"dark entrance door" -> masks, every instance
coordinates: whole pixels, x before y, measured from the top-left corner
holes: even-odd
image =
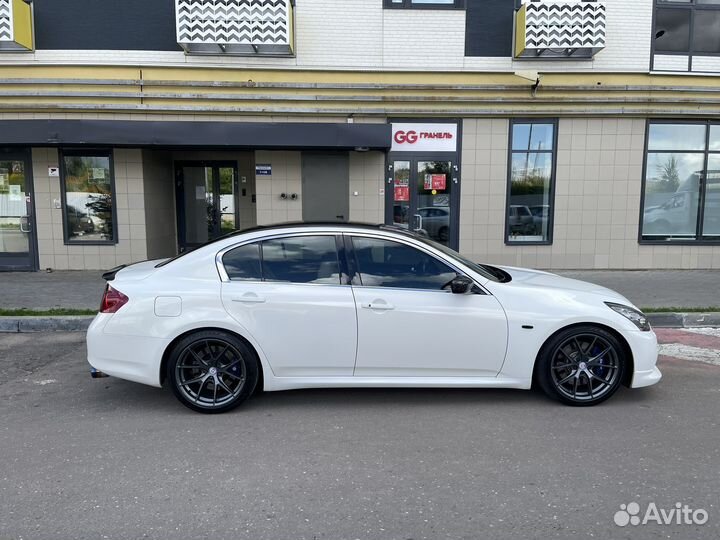
[[[178,240],[180,252],[194,248],[236,229],[239,222],[238,197],[238,183],[237,164],[233,162],[205,161],[196,161],[192,162],[176,162],[175,166],[178,227]]]
[[[456,249],[459,242],[458,226],[459,192],[459,182],[457,166],[453,160],[442,156],[421,157],[392,154],[389,163],[389,175],[387,180],[386,201],[386,222],[413,230],[443,244]]]
[[[328,153],[324,154],[305,152],[302,155],[302,217],[304,222],[346,222],[349,218],[349,157],[347,153]]]
[[[29,151],[5,150],[0,150],[0,271],[24,271],[36,269],[36,245],[33,216],[31,163]]]

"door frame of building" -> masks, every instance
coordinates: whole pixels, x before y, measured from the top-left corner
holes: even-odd
[[[417,211],[417,163],[428,161],[446,161],[451,163],[451,176],[450,180],[453,184],[450,195],[450,216],[449,221],[450,233],[447,246],[458,251],[459,246],[460,208],[460,175],[459,152],[426,153],[412,152],[388,152],[386,162],[385,197],[385,223],[391,226],[394,222],[394,161],[405,161],[410,162],[410,209],[414,203]]]
[[[176,204],[178,252],[182,252],[197,247],[201,244],[188,244],[186,240],[186,233],[185,224],[186,214],[184,200],[185,189],[183,171],[184,167],[205,167],[213,169],[213,201],[219,201],[220,193],[220,181],[219,168],[232,168],[234,172],[233,187],[235,202],[235,220],[236,228],[239,221],[239,194],[238,163],[232,160],[176,160],[173,165],[174,171]],[[221,218],[219,205],[215,203],[216,225],[213,238],[220,236]]]
[[[460,231],[460,221],[462,177],[462,155],[463,119],[456,117],[447,118],[437,117],[432,118],[412,117],[393,117],[387,119],[388,124],[398,123],[425,124],[457,124],[457,133],[455,151],[446,151],[440,152],[394,151],[390,150],[386,153],[384,186],[385,192],[385,224],[393,225],[394,189],[394,176],[393,161],[411,161],[411,178],[415,178],[417,172],[413,172],[419,161],[448,161],[452,162],[451,181],[454,185],[450,195],[450,235],[448,241],[448,247],[459,251]]]
[[[10,147],[8,148],[0,148],[0,160],[20,160],[24,161],[25,182],[25,192],[23,195],[26,199],[28,215],[28,222],[30,229],[28,243],[28,257],[17,257],[18,260],[22,258],[27,260],[27,264],[4,264],[5,257],[0,257],[0,271],[37,271],[39,267],[36,210],[33,171],[32,152],[31,148],[23,147],[25,148]],[[7,259],[13,260],[9,256]]]

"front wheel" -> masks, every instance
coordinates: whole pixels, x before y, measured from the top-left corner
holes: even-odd
[[[193,333],[179,341],[172,350],[168,359],[166,375],[175,396],[186,406],[195,411],[206,413],[221,413],[231,410],[247,399],[254,390],[258,380],[258,364],[254,352],[240,339],[229,333],[213,330]]]
[[[626,353],[616,337],[602,328],[591,326],[579,326],[562,331],[545,344],[539,356],[536,374],[537,382],[547,395],[569,405],[578,406],[589,406],[599,404],[613,395],[617,390],[622,382],[627,363]]]

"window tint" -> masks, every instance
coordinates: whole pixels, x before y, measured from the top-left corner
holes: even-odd
[[[335,237],[331,236],[299,236],[263,241],[262,246],[262,262],[263,276],[266,281],[278,281],[298,283],[331,284],[340,284],[340,276]]]
[[[691,11],[688,9],[680,9],[662,8],[656,10],[655,47],[656,52],[685,52],[689,50],[690,36],[690,21]]]
[[[407,288],[416,289],[439,290],[457,275],[455,271],[437,259],[415,248],[391,241],[358,237],[352,239],[362,286]]]
[[[226,253],[223,257],[223,264],[230,280],[245,281],[257,281],[262,280],[262,276],[260,260],[260,246],[256,243],[238,247]]]
[[[705,10],[704,12],[696,11],[693,34],[693,46],[694,52],[707,53],[716,53],[720,52],[720,11],[716,10]]]

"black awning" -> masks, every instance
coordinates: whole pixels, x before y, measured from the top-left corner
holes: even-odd
[[[292,123],[159,121],[68,120],[0,120],[0,145],[71,146],[77,145],[100,146],[149,147],[288,149],[326,149],[345,150],[357,148],[366,148],[372,150],[385,150],[391,146],[391,127],[387,124],[305,123]]]

